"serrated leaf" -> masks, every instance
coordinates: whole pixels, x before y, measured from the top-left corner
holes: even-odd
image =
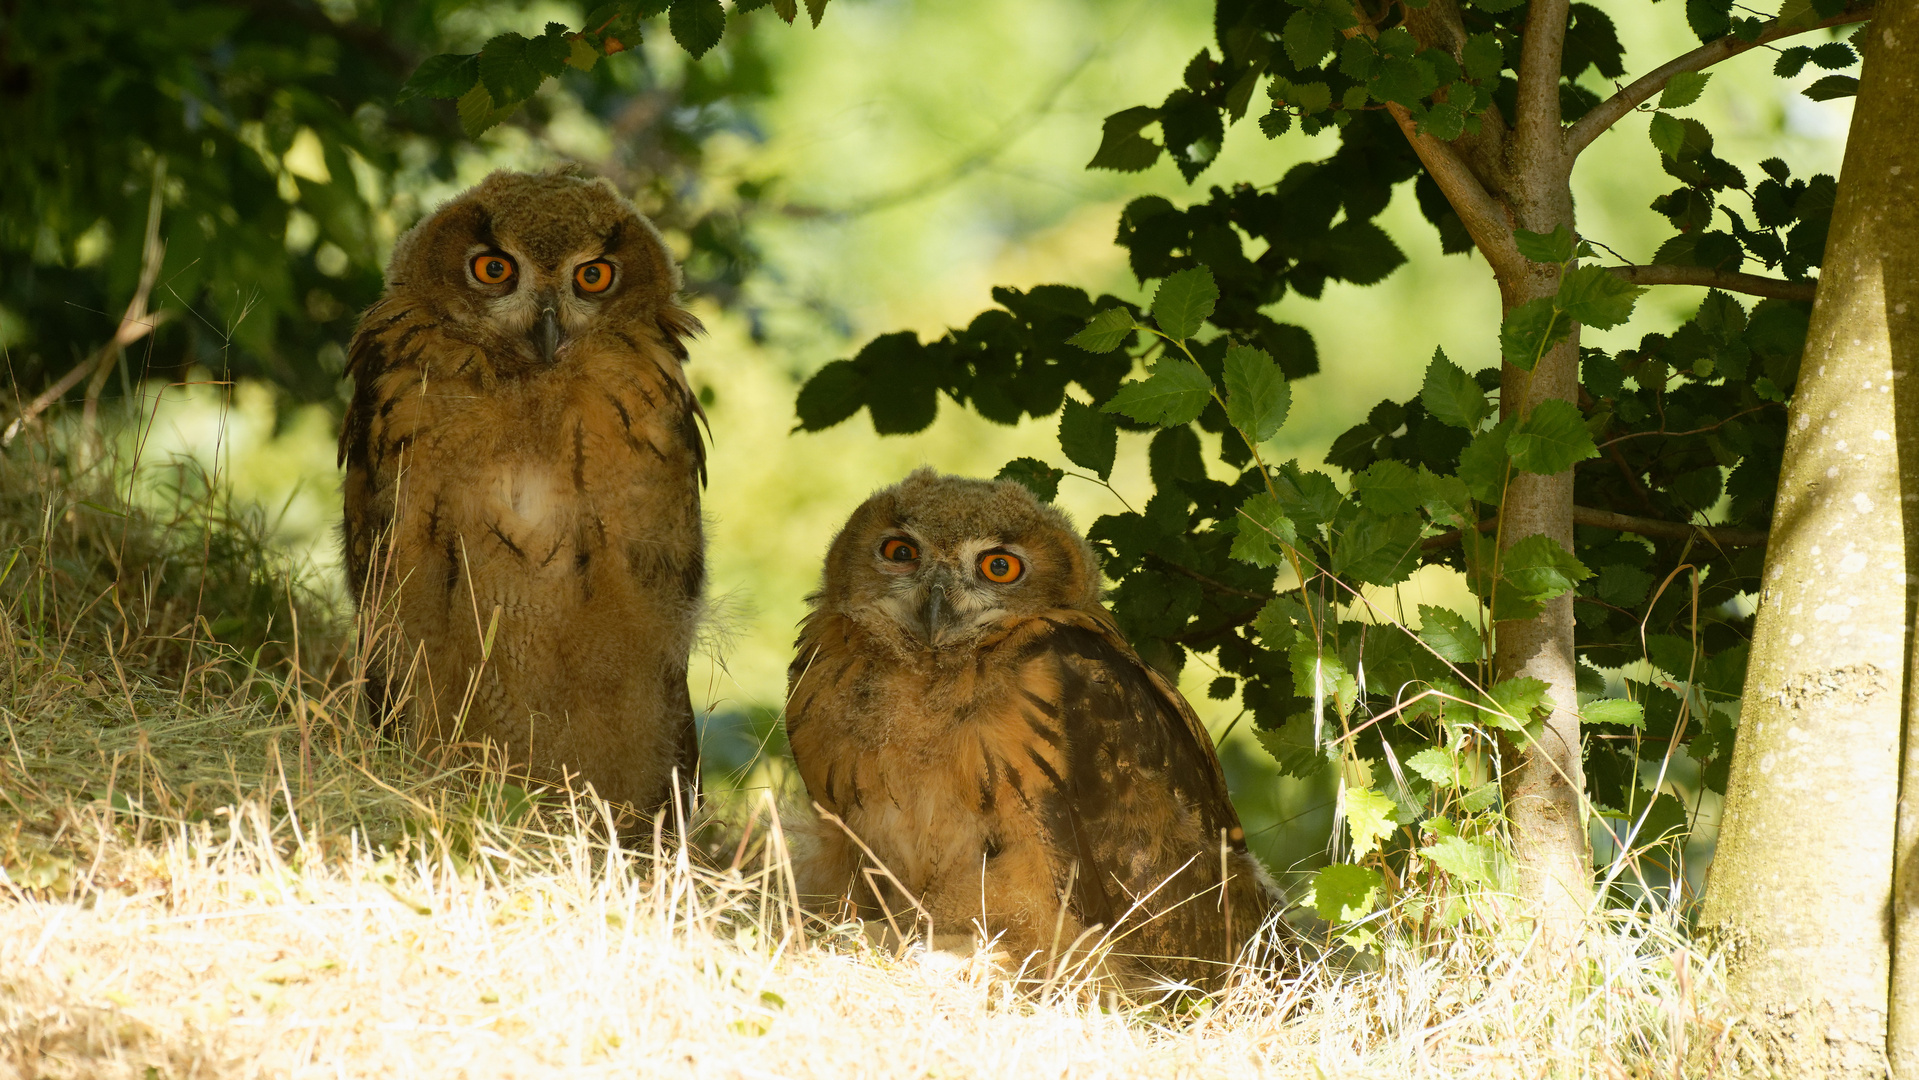
[[[1305,71],[1314,67],[1333,49],[1339,28],[1333,19],[1323,12],[1311,9],[1294,12],[1284,25],[1282,37],[1286,53],[1296,70]]]
[[[1686,130],[1682,121],[1663,112],[1655,112],[1652,117],[1649,129],[1649,138],[1660,153],[1669,158],[1677,159],[1685,143]]]
[[[1258,731],[1257,738],[1260,743],[1276,761],[1282,773],[1301,779],[1315,778],[1325,769],[1327,761],[1316,740],[1313,719],[1305,713],[1292,715],[1279,729]]]
[[[1501,556],[1501,592],[1512,591],[1517,598],[1530,603],[1543,603],[1571,590],[1574,586],[1592,576],[1588,568],[1555,540],[1542,534],[1535,534],[1519,540]]]
[[[1687,107],[1697,101],[1711,78],[1711,72],[1681,71],[1672,76],[1659,99],[1658,108],[1662,109]]]
[[[1404,762],[1406,767],[1436,786],[1452,786],[1457,778],[1459,766],[1452,754],[1440,747],[1428,747],[1406,758]]]
[[[1568,227],[1562,224],[1555,227],[1551,233],[1538,233],[1520,229],[1514,229],[1515,242],[1521,255],[1534,262],[1552,264],[1563,264],[1573,257],[1577,239]]]
[[[1278,567],[1285,562],[1281,545],[1291,545],[1297,542],[1296,527],[1270,495],[1259,493],[1248,498],[1240,507],[1234,518],[1235,538],[1229,554],[1231,558],[1263,567]]]
[[[1317,643],[1310,638],[1302,637],[1288,649],[1288,659],[1294,678],[1295,695],[1309,699],[1315,698],[1315,687],[1321,701],[1334,707],[1338,716],[1345,717],[1356,702],[1358,690],[1354,676],[1338,656],[1330,652],[1321,652]]]
[[[1349,864],[1333,864],[1320,869],[1313,878],[1312,903],[1319,916],[1329,922],[1348,922],[1362,918],[1371,913],[1375,894],[1384,880],[1376,869]]]
[[[1421,604],[1418,609],[1422,621],[1418,636],[1442,658],[1454,664],[1477,664],[1483,657],[1482,639],[1476,626],[1464,616],[1450,609]]]
[[[1276,434],[1286,420],[1291,405],[1291,388],[1276,362],[1264,350],[1243,346],[1233,346],[1227,350],[1224,360],[1223,382],[1226,390],[1226,410],[1229,422],[1249,436],[1254,444],[1262,443]]]
[[[1481,713],[1484,722],[1500,729],[1514,732],[1523,731],[1526,725],[1532,721],[1534,713],[1549,703],[1550,684],[1536,678],[1520,676],[1502,680],[1493,686],[1487,694],[1489,710]]]
[[[669,29],[676,42],[696,60],[719,43],[725,28],[726,16],[721,0],[673,0],[669,12]]]
[[[1388,586],[1404,581],[1417,568],[1422,525],[1416,514],[1381,515],[1363,508],[1339,534],[1332,550],[1331,567],[1334,573],[1368,584]]]
[[[1645,600],[1654,581],[1652,575],[1634,566],[1623,564],[1604,565],[1599,571],[1596,589],[1601,599],[1620,607],[1635,608]]]
[[[1507,444],[1516,419],[1508,417],[1487,431],[1479,433],[1461,453],[1458,475],[1474,499],[1484,503],[1497,504],[1502,501],[1510,460]]]
[[[600,51],[592,46],[583,35],[571,38],[568,48],[567,64],[580,71],[591,71],[602,55]]]
[[[1645,729],[1645,711],[1640,703],[1620,698],[1602,698],[1587,703],[1580,711],[1582,722],[1586,724],[1606,724],[1623,726],[1635,729]]]
[[[1345,792],[1345,813],[1353,846],[1351,857],[1358,860],[1379,849],[1379,843],[1397,831],[1396,804],[1391,798],[1367,788],[1351,788]]]
[[[1284,651],[1290,648],[1300,633],[1296,620],[1303,620],[1306,614],[1305,609],[1298,601],[1289,597],[1278,597],[1267,602],[1255,618],[1252,627],[1259,637],[1262,645],[1273,651]]]
[[[1132,313],[1125,307],[1106,309],[1093,316],[1081,330],[1068,339],[1069,343],[1096,354],[1109,353],[1118,348],[1135,329],[1136,323]]]
[[[1151,308],[1152,314],[1161,332],[1178,342],[1193,337],[1213,311],[1221,294],[1209,268],[1202,265],[1179,271],[1167,277],[1156,291]]]
[[[1278,106],[1259,117],[1258,123],[1261,131],[1268,139],[1277,139],[1291,129],[1293,122],[1293,115]]]
[[[1433,358],[1427,369],[1419,397],[1428,413],[1448,425],[1474,431],[1489,414],[1491,409],[1484,392],[1470,375],[1449,360],[1442,350],[1436,348]]]
[[[1159,119],[1160,109],[1148,106],[1136,106],[1108,115],[1103,122],[1102,142],[1087,167],[1126,172],[1142,171],[1152,165],[1161,154],[1161,146],[1140,134],[1143,128]]]
[[[798,5],[797,0],[771,0],[771,4],[777,16],[790,25],[796,20],[798,13]]]
[[[406,82],[399,96],[402,101],[421,96],[437,99],[457,99],[467,93],[479,80],[479,54],[443,54],[429,57],[423,61]]]
[[[804,0],[813,27],[816,28],[820,25],[828,0]]]
[[[457,101],[456,110],[468,138],[476,138],[487,130],[500,123],[512,114],[518,105],[497,108],[484,82],[477,82]]]
[[[1601,329],[1608,329],[1626,322],[1630,317],[1637,299],[1647,289],[1627,282],[1600,266],[1580,266],[1567,271],[1562,278],[1556,301],[1566,316],[1588,326]]]
[[[547,78],[528,58],[528,39],[517,33],[505,33],[488,40],[479,54],[478,67],[481,82],[498,107],[510,107],[532,96]]]
[[[1472,35],[1462,48],[1462,62],[1468,75],[1475,80],[1484,82],[1496,79],[1504,67],[1503,47],[1495,33],[1488,32]]]
[[[1495,869],[1495,853],[1479,841],[1454,835],[1440,839],[1432,845],[1420,849],[1420,855],[1437,868],[1459,881],[1490,887],[1496,883]]]
[[[1488,781],[1472,790],[1460,799],[1460,808],[1468,812],[1479,812],[1496,804],[1500,796],[1500,787],[1497,781]]]
[[[1575,462],[1598,456],[1599,452],[1578,408],[1572,403],[1556,399],[1541,402],[1516,426],[1507,442],[1507,450],[1516,469],[1550,476],[1570,469]]]
[[[1064,475],[1063,471],[1031,457],[1020,457],[1010,461],[1000,469],[995,478],[1001,480],[1013,480],[1025,487],[1042,501],[1049,502],[1056,498],[1059,482]]]
[[[1530,372],[1547,350],[1571,333],[1572,322],[1558,311],[1553,297],[1541,297],[1518,305],[1506,314],[1500,332],[1502,358],[1508,364]]]
[[[1073,463],[1093,471],[1103,480],[1110,475],[1116,457],[1117,428],[1110,416],[1071,398],[1066,398],[1063,403],[1058,438],[1062,450]]]
[[[1124,384],[1102,408],[1102,412],[1118,412],[1140,422],[1165,427],[1190,423],[1197,418],[1211,399],[1212,382],[1202,370],[1183,360],[1163,360],[1146,380]]]
[[[1822,101],[1857,96],[1859,81],[1855,77],[1839,75],[1828,75],[1819,79],[1800,92],[1807,98],[1814,101]]]
[[[1402,462],[1391,459],[1382,459],[1353,477],[1352,484],[1353,492],[1364,508],[1380,515],[1389,515],[1407,513],[1420,508],[1423,502],[1424,488],[1417,473]]]

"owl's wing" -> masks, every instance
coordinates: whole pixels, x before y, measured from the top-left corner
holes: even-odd
[[[1052,700],[1026,713],[1026,720],[1055,750],[1065,769],[1047,777],[1056,790],[1055,811],[1046,815],[1055,850],[1078,862],[1073,903],[1083,921],[1118,929],[1120,953],[1195,958],[1214,964],[1229,960],[1264,915],[1268,903],[1210,737],[1189,704],[1169,682],[1139,659],[1105,611],[1049,611],[1047,629],[1024,648],[1050,653],[1058,682]]]

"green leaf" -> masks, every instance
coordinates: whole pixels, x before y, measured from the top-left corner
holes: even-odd
[[[1302,636],[1288,650],[1289,663],[1294,677],[1295,694],[1308,700],[1314,698],[1316,685],[1322,701],[1333,705],[1339,717],[1347,716],[1357,699],[1358,689],[1354,676],[1339,657],[1329,651],[1322,653],[1314,640]]]
[[[1102,354],[1109,353],[1118,348],[1135,329],[1136,323],[1132,313],[1125,307],[1106,309],[1092,317],[1081,330],[1067,340],[1071,343],[1091,353]]]
[[[1299,713],[1292,716],[1278,729],[1258,731],[1257,738],[1261,745],[1272,755],[1284,774],[1302,779],[1314,778],[1326,769],[1327,760],[1315,739],[1315,726],[1309,714]]]
[[[596,65],[602,53],[590,44],[585,36],[576,36],[570,40],[566,63],[579,71],[591,71]]]
[[[1496,33],[1488,32],[1472,35],[1466,42],[1462,50],[1462,61],[1468,75],[1475,80],[1483,82],[1495,80],[1504,68],[1503,48]]]
[[[1284,25],[1283,40],[1286,52],[1296,70],[1305,71],[1316,66],[1333,48],[1339,31],[1338,21],[1323,12],[1307,9],[1293,13]]]
[[[1658,108],[1662,109],[1687,107],[1697,101],[1711,77],[1711,72],[1681,71],[1672,76],[1659,99]]]
[[[1581,710],[1582,722],[1586,724],[1609,724],[1643,730],[1645,726],[1644,709],[1640,703],[1620,698],[1602,698],[1587,703]]]
[[[1490,429],[1476,435],[1471,443],[1461,452],[1458,476],[1466,485],[1473,498],[1481,502],[1496,505],[1502,501],[1510,460],[1507,445],[1510,434],[1517,421],[1509,416]]]
[[[1151,308],[1152,314],[1160,330],[1175,341],[1181,341],[1194,336],[1213,311],[1220,294],[1210,269],[1202,265],[1179,271],[1167,277],[1156,292]]]
[[[1378,849],[1380,842],[1397,831],[1396,804],[1391,798],[1367,788],[1350,788],[1345,793],[1345,812],[1353,846],[1351,857],[1358,860]]]
[[[1404,514],[1419,509],[1423,504],[1424,488],[1418,473],[1402,462],[1391,459],[1381,459],[1352,478],[1352,489],[1364,508],[1380,515]]]
[[[1575,462],[1598,456],[1599,452],[1579,408],[1571,403],[1556,399],[1549,399],[1538,404],[1514,429],[1506,445],[1515,469],[1549,476],[1570,469]]]
[[[1598,266],[1580,266],[1569,271],[1562,277],[1556,304],[1568,317],[1588,326],[1605,329],[1624,323],[1630,317],[1637,299],[1647,289],[1629,283]]]
[[[1650,140],[1663,156],[1677,160],[1683,148],[1686,137],[1686,130],[1681,120],[1662,112],[1655,112],[1651,119],[1649,131]]]
[[[1125,383],[1102,408],[1103,413],[1118,412],[1140,422],[1165,427],[1187,424],[1197,418],[1211,399],[1212,382],[1203,371],[1182,359],[1167,359],[1162,361],[1145,381]]]
[[[528,57],[529,40],[518,33],[505,33],[488,40],[479,55],[478,68],[480,79],[495,103],[504,108],[517,104],[532,96],[547,78]]]
[[[866,375],[849,359],[829,362],[813,375],[801,389],[797,398],[796,407],[801,429],[809,431],[817,431],[829,428],[851,417],[865,404],[868,382]]]
[[[1533,262],[1552,264],[1562,264],[1573,258],[1576,245],[1576,238],[1570,229],[1563,224],[1556,226],[1552,233],[1543,234],[1516,228],[1514,233],[1517,247],[1523,256]]]
[[[1555,540],[1542,534],[1535,534],[1520,540],[1505,552],[1501,560],[1501,592],[1512,591],[1520,599],[1530,603],[1542,603],[1569,591],[1576,585],[1592,576],[1589,569]]]
[[[438,99],[457,99],[469,91],[479,80],[479,54],[443,54],[430,57],[423,61],[406,82],[399,96],[401,101],[420,96]]]
[[[1621,607],[1635,608],[1645,600],[1654,579],[1652,575],[1637,567],[1625,564],[1612,564],[1601,567],[1595,587],[1601,599]]]
[[[1422,523],[1415,513],[1384,516],[1363,508],[1340,533],[1332,551],[1331,566],[1332,572],[1369,584],[1390,586],[1406,580],[1418,566]]]
[[[1243,503],[1234,519],[1235,537],[1230,553],[1230,558],[1264,567],[1278,567],[1285,562],[1280,544],[1291,545],[1297,542],[1296,527],[1270,495],[1259,493],[1250,497]]]
[[[1142,171],[1154,164],[1161,152],[1160,145],[1144,137],[1139,131],[1160,118],[1160,109],[1147,106],[1136,106],[1110,115],[1104,119],[1101,144],[1087,167],[1126,172]]]
[[[1828,75],[1819,79],[1801,91],[1804,96],[1814,101],[1823,101],[1856,96],[1859,82],[1855,77],[1839,75]]]
[[[1534,718],[1534,713],[1549,704],[1550,685],[1540,679],[1520,676],[1502,680],[1493,686],[1487,695],[1490,711],[1481,713],[1484,722],[1507,731],[1522,731]]]
[[[1272,481],[1282,507],[1291,519],[1306,526],[1315,526],[1331,520],[1345,499],[1330,477],[1320,471],[1302,472],[1295,462],[1290,461],[1274,470]]]
[[[1459,804],[1462,809],[1468,812],[1479,812],[1497,804],[1500,794],[1500,784],[1496,781],[1487,781],[1462,797]]]
[[[1116,457],[1117,428],[1111,417],[1072,398],[1065,398],[1058,433],[1059,444],[1069,460],[1076,464],[1093,471],[1103,480],[1110,475]]]
[[[1491,409],[1484,392],[1470,374],[1449,360],[1441,349],[1437,349],[1427,369],[1420,396],[1427,412],[1444,423],[1475,432],[1480,424],[1489,414]]]
[[[1255,618],[1252,627],[1259,637],[1262,645],[1271,650],[1282,651],[1289,649],[1300,633],[1295,620],[1303,620],[1306,613],[1302,604],[1289,597],[1278,597],[1267,602]]]
[[[1450,752],[1438,747],[1429,747],[1408,757],[1404,763],[1406,767],[1436,786],[1453,786],[1458,778],[1459,764]]]
[[[1056,497],[1059,483],[1064,475],[1063,471],[1031,457],[1020,457],[1010,461],[998,471],[995,479],[1016,481],[1029,490],[1042,501],[1049,502]]]
[[[1333,864],[1320,869],[1313,878],[1312,903],[1319,916],[1329,922],[1348,922],[1365,917],[1372,911],[1375,894],[1383,882],[1381,874],[1375,869],[1349,864]]]
[[[1541,297],[1518,305],[1508,312],[1502,324],[1500,335],[1502,356],[1505,362],[1522,370],[1531,371],[1539,358],[1555,344],[1569,335],[1572,329],[1571,321],[1559,313],[1553,297]]]
[[[669,14],[669,28],[676,42],[697,60],[718,43],[724,32],[726,17],[721,0],[673,0]]]
[[[1242,346],[1232,346],[1225,354],[1223,380],[1226,391],[1226,411],[1230,422],[1258,444],[1272,437],[1282,426],[1288,414],[1291,401],[1291,388],[1276,362],[1263,350]]]
[[[1418,610],[1422,621],[1417,635],[1441,657],[1454,664],[1476,664],[1483,658],[1483,647],[1479,630],[1467,618],[1455,611],[1430,605],[1419,605]]]
[[[813,27],[816,28],[820,25],[828,0],[804,0]]]
[[[1420,849],[1420,855],[1437,868],[1459,881],[1490,887],[1495,885],[1496,854],[1481,841],[1455,835],[1442,838],[1432,845]]]
[[[519,106],[515,103],[503,108],[497,107],[484,82],[477,82],[457,101],[456,110],[468,138],[476,138],[487,130],[508,118]]]

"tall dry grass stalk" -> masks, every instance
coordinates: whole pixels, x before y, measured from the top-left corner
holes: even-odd
[[[1297,972],[1252,972],[1219,998],[1126,1002],[1065,979],[1038,987],[1012,977],[986,944],[963,954],[879,945],[857,925],[834,924],[797,906],[792,846],[770,790],[723,790],[681,841],[613,844],[606,806],[578,795],[530,793],[487,767],[436,768],[353,720],[355,688],[343,620],[294,601],[306,639],[254,625],[251,654],[204,633],[230,610],[147,604],[135,617],[123,597],[188,595],[168,574],[199,574],[201,605],[221,568],[179,554],[216,549],[211,533],[173,530],[124,510],[95,524],[48,458],[33,489],[10,486],[0,510],[0,847],[0,1073],[27,1077],[856,1076],[1712,1076],[1739,1072],[1741,1030],[1720,996],[1717,963],[1692,945],[1672,910],[1611,911],[1594,920],[1584,963],[1549,976],[1522,962],[1524,944],[1477,932],[1417,936],[1379,919],[1380,951],[1366,958],[1333,953]],[[187,515],[196,528],[219,529],[227,518]]]

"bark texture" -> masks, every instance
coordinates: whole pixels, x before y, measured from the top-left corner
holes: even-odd
[[[1910,255],[1919,238],[1919,158],[1912,153],[1912,118],[1919,107],[1914,78],[1919,69],[1919,0],[1892,0],[1874,23],[1789,430],[1723,823],[1701,925],[1729,950],[1728,982],[1749,1010],[1774,1075],[1875,1078],[1885,1074],[1895,833],[1912,614],[1910,518],[1916,508],[1902,493],[1919,490],[1919,419],[1911,334],[1897,346],[1888,316],[1911,319],[1914,269]]]

